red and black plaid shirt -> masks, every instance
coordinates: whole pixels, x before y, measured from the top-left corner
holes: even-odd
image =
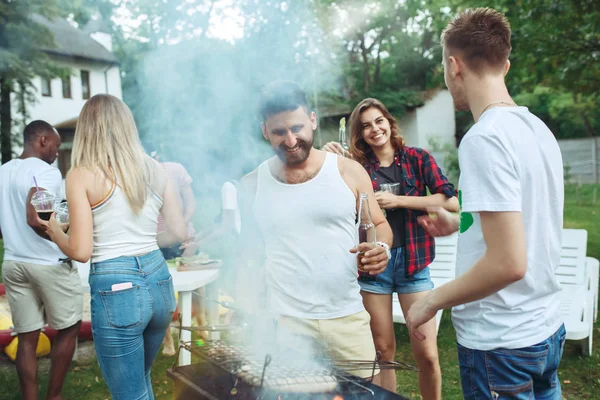
[[[395,153],[394,162],[402,168],[403,181],[401,183],[401,194],[407,196],[427,196],[427,187],[431,194],[441,193],[450,198],[457,195],[457,191],[444,175],[432,156],[426,150],[406,146],[401,150]],[[427,213],[424,211],[405,209],[405,261],[406,275],[411,276],[427,267],[435,259],[435,245],[434,238],[423,229],[417,222],[417,217]],[[371,177],[374,190],[379,190],[379,184],[374,173],[379,167],[379,162],[372,152],[369,157],[369,162],[364,166]]]

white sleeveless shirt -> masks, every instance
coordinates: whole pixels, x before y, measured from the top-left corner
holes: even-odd
[[[131,256],[144,254],[159,249],[157,241],[157,234],[158,216],[163,203],[162,198],[148,186],[146,203],[137,216],[131,208],[123,191],[118,185],[113,185],[110,193],[102,202],[92,207],[93,225],[93,249],[91,261],[93,263],[123,256]]]
[[[357,278],[357,258],[349,250],[357,244],[356,211],[356,196],[343,180],[338,168],[338,160],[335,154],[327,153],[324,164],[316,176],[307,182],[296,184],[285,184],[275,179],[271,173],[268,159],[258,167],[257,188],[253,211],[264,240],[266,260],[265,270],[270,310],[275,314],[308,319],[331,319],[347,316],[364,310]]]

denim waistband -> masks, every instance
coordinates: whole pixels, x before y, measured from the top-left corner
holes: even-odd
[[[158,268],[164,265],[165,260],[160,250],[156,250],[142,255],[132,256],[123,256],[90,264],[90,274],[109,273],[130,273],[149,274],[153,272]]]

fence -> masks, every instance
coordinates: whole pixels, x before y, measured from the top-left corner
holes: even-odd
[[[558,142],[560,147],[565,167],[565,178],[574,183],[600,183],[600,165],[599,161],[600,145],[600,137],[595,137],[591,138],[560,140]]]

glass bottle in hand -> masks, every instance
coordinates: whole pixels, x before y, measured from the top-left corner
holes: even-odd
[[[358,243],[372,243],[374,248],[376,244],[376,230],[371,218],[370,211],[369,202],[367,193],[360,193],[358,235]],[[372,276],[363,270],[363,265],[361,261],[364,256],[364,253],[359,252],[357,256],[358,274],[358,280],[364,282],[375,281],[375,276]]]

